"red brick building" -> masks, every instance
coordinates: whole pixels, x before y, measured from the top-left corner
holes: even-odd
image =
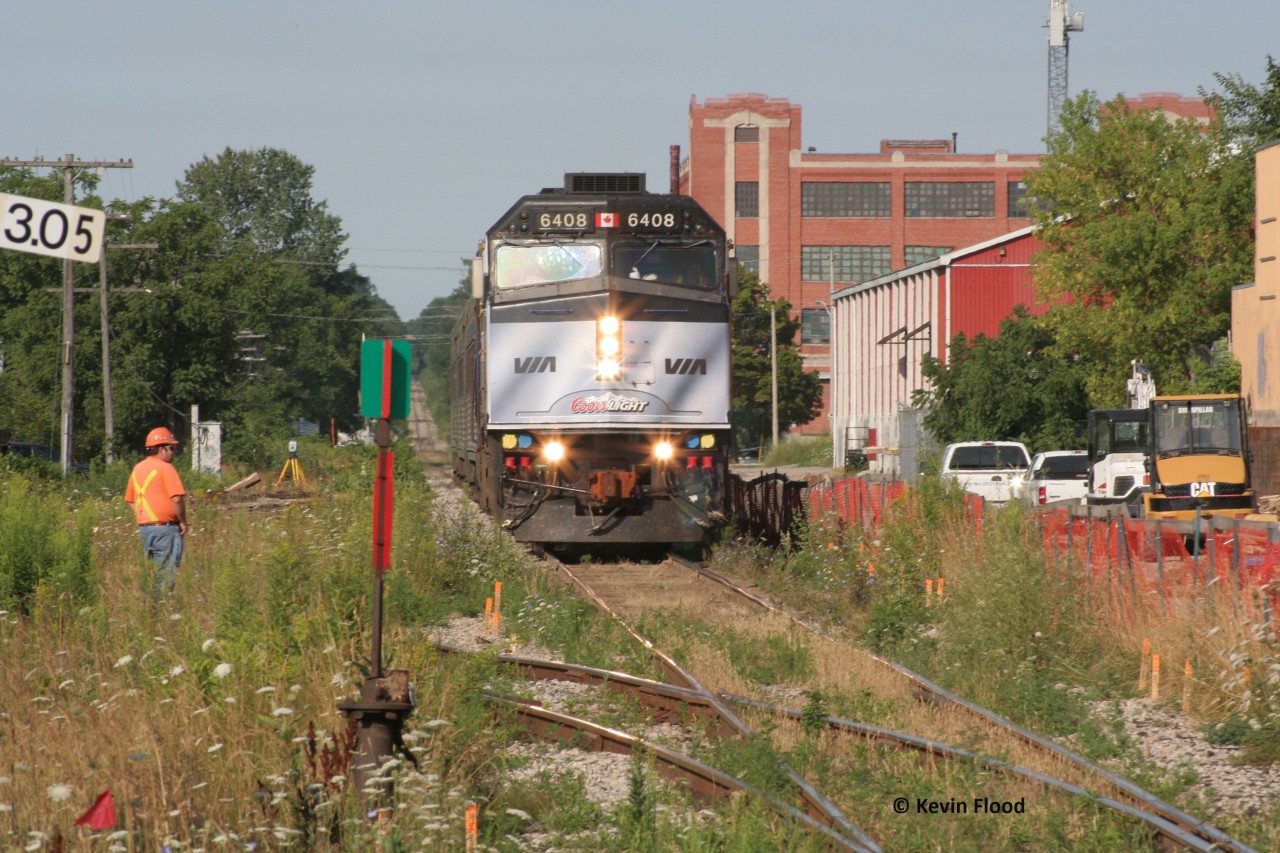
[[[878,152],[859,154],[820,153],[802,144],[801,107],[785,99],[750,93],[690,102],[690,148],[679,169],[679,191],[692,196],[725,226],[735,243],[740,266],[756,270],[775,296],[786,297],[802,320],[802,351],[806,364],[829,381],[831,293],[1017,230],[1030,224],[1025,207],[1025,175],[1039,165],[1039,154],[957,153],[956,139],[882,141]],[[827,433],[828,418],[820,416],[800,431]]]

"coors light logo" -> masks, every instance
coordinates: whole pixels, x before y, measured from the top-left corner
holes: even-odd
[[[575,397],[571,402],[570,411],[575,414],[580,413],[586,414],[619,412],[626,413],[641,412],[645,410],[649,403],[641,399],[608,393],[596,396]]]

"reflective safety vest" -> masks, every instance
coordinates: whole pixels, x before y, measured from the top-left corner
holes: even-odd
[[[174,522],[178,521],[177,511],[173,504],[173,498],[186,493],[177,470],[170,464],[154,457],[148,457],[133,468],[124,497],[133,506],[136,522],[140,525]]]
[[[151,523],[158,522],[158,517],[152,509],[146,498],[146,491],[159,472],[158,470],[151,470],[143,483],[139,484],[135,473],[131,474],[131,478],[135,496],[136,505],[135,512],[140,520],[145,516],[146,520]]]

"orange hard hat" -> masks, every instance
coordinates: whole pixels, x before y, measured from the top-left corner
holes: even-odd
[[[154,429],[148,434],[145,446],[148,448],[167,445],[177,445],[179,442],[168,428],[163,427],[159,427]]]

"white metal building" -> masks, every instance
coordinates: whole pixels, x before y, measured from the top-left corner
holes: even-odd
[[[1023,304],[1033,313],[1042,313],[1046,306],[1037,302],[1031,278],[1032,255],[1042,245],[1030,226],[942,256],[832,293],[831,423],[833,442],[833,466],[844,466],[847,450],[858,449],[868,454],[871,471],[889,476],[901,475],[905,456],[909,474],[915,467],[910,458],[917,446],[911,402],[913,392],[924,384],[920,368],[926,354],[948,362],[950,344],[955,334],[995,336],[1015,305]]]

